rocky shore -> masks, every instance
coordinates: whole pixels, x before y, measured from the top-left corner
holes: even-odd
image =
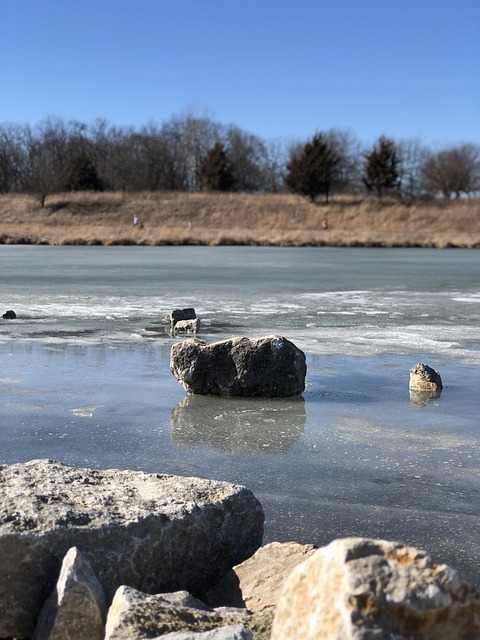
[[[249,489],[229,483],[141,472],[74,468],[48,459],[0,467],[1,502],[0,509],[0,638],[47,640],[136,640],[165,638],[171,640],[290,640],[368,638],[384,640],[471,640],[480,637],[480,596],[453,568],[433,562],[426,553],[395,542],[357,538],[335,540],[321,549],[293,542],[262,545],[264,515],[261,505]]]

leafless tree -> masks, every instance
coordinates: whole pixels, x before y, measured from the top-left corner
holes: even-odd
[[[426,190],[435,196],[439,194],[446,198],[454,197],[459,198],[462,194],[467,195],[480,190],[480,146],[472,144],[465,144],[458,146],[454,146],[429,154],[422,167],[422,173]]]

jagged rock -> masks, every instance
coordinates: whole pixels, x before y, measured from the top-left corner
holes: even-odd
[[[410,370],[410,375],[409,388],[412,390],[431,392],[437,394],[442,388],[442,381],[439,373],[427,365],[419,363]]]
[[[425,552],[393,542],[358,538],[337,540],[315,552],[310,558],[296,568],[285,582],[274,618],[271,639],[276,640],[371,640],[470,640],[480,637],[480,596],[452,569],[445,565],[434,564]]]
[[[247,628],[242,625],[233,625],[204,632],[176,632],[162,636],[161,635],[161,640],[253,640],[253,636]]]
[[[3,319],[15,319],[17,318],[16,313],[12,310],[8,310],[2,315]]]
[[[271,620],[263,614],[253,614],[245,609],[231,608],[212,609],[192,598],[186,592],[149,595],[123,585],[117,590],[107,617],[105,640],[139,640],[143,638],[149,638],[175,632],[187,632],[194,633],[209,631],[232,625],[238,625],[256,629],[263,624],[266,632],[255,634],[255,638],[269,639]]]
[[[200,324],[200,320],[197,318],[194,319],[182,320],[177,321],[174,326],[174,331],[177,335],[179,333],[192,334],[196,334],[199,330]]]
[[[315,552],[316,547],[312,545],[304,545],[294,542],[279,543],[273,542],[258,549],[253,556],[229,571],[205,596],[205,601],[211,606],[217,607],[222,606],[245,607],[254,612],[276,607],[283,583],[297,565],[303,562]]]
[[[0,467],[0,567],[0,637],[30,637],[43,604],[53,590],[64,555],[73,546],[79,547],[103,586],[108,604],[119,585],[128,585],[149,593],[186,589],[194,594],[203,593],[233,566],[251,556],[262,543],[264,512],[251,491],[238,485],[201,479],[129,471],[77,469],[53,461],[37,460]]]
[[[194,320],[197,318],[196,314],[195,309],[191,308],[187,308],[183,309],[176,309],[169,313],[166,317],[166,321],[170,323],[172,328],[176,326],[179,321]]]
[[[67,553],[63,561],[59,579],[56,588],[47,601],[42,611],[32,640],[62,640],[87,638],[91,640],[104,640],[104,627],[107,610],[103,588],[94,574],[90,565],[77,548],[73,547]]]
[[[236,338],[210,344],[193,338],[174,345],[171,350],[170,367],[174,376],[188,393],[208,395],[254,397],[287,397],[301,394],[305,388],[306,364],[305,354],[292,343],[284,337],[272,335],[258,338]]]

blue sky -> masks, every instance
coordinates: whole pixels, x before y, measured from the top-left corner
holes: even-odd
[[[383,134],[399,139],[419,139],[430,146],[469,142],[480,143],[480,0],[0,0],[0,121],[35,124],[49,115],[89,123],[100,117],[114,124],[138,127],[152,121],[159,124],[188,110],[226,124],[234,124],[263,138],[307,139],[317,131],[335,128],[352,130],[366,144]]]

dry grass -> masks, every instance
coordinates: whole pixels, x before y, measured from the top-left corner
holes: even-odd
[[[294,246],[312,245],[349,246],[379,246],[480,247],[480,199],[418,203],[408,206],[393,200],[380,204],[373,198],[337,195],[329,205],[315,205],[298,196],[286,194],[222,194],[162,192],[146,193],[84,193],[51,195],[43,210],[30,195],[0,195],[0,243],[116,245],[121,244],[157,245],[168,244],[199,244],[210,245],[233,244]],[[141,217],[143,229],[132,227],[133,214]],[[330,229],[323,232],[321,225],[323,218],[328,218]]]

